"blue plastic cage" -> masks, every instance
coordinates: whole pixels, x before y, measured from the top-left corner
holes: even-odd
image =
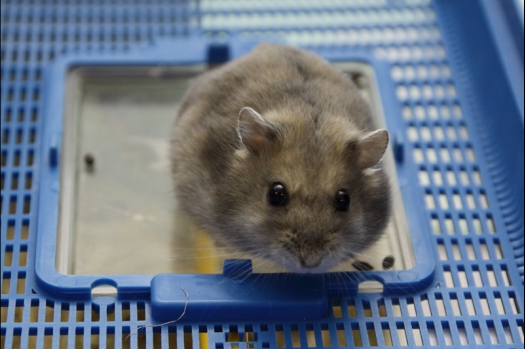
[[[438,347],[515,348],[523,346],[523,39],[523,8],[515,0],[368,0],[294,1],[86,0],[25,1],[3,0],[1,10],[1,147],[2,231],[1,348],[253,348]],[[196,277],[171,275],[151,276],[80,277],[59,275],[54,269],[58,168],[65,73],[69,67],[102,64],[182,64],[221,61],[246,53],[255,43],[266,39],[305,47],[332,61],[359,60],[374,65],[389,129],[394,132],[397,169],[405,183],[401,185],[416,252],[416,267],[411,271],[362,273],[351,282],[335,285],[323,280],[289,276],[279,281],[296,283],[315,292],[301,293],[291,285],[284,292],[268,296],[267,303],[288,310],[276,316],[264,315],[266,293],[245,295],[250,311],[244,313],[221,297],[223,316],[198,318],[198,299],[192,289]],[[90,298],[91,286],[104,283],[118,286],[119,298]],[[359,293],[356,286],[363,278],[379,280],[385,285],[384,293]],[[179,283],[189,290],[188,314],[173,324],[136,331],[138,327],[178,318],[187,304]],[[233,279],[246,264],[226,267],[225,275]],[[222,283],[225,276],[201,276],[203,282]]]

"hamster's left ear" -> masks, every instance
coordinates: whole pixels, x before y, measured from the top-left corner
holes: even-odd
[[[376,165],[382,158],[388,146],[389,142],[389,132],[385,129],[380,129],[367,134],[358,141],[353,144],[353,148],[356,148],[358,154],[358,158],[357,163],[359,168],[364,169],[372,167]]]
[[[242,143],[251,153],[258,154],[272,143],[277,138],[277,129],[271,122],[267,120],[260,114],[250,107],[243,107],[239,113],[237,129],[238,135]]]

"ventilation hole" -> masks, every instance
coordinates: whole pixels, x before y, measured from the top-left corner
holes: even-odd
[[[427,208],[428,209],[435,209],[436,207],[433,195],[431,193],[427,193],[425,196],[425,200]]]
[[[489,207],[489,203],[487,197],[485,193],[480,193],[479,198],[481,206],[484,209],[488,209]]]
[[[490,255],[486,243],[482,242],[480,242],[480,246],[481,256],[483,260],[490,260]]]
[[[284,333],[282,329],[282,325],[277,325],[275,331],[276,343],[278,348],[286,348],[285,339]]]
[[[458,271],[458,277],[460,282],[460,286],[464,288],[470,287],[469,286],[468,280],[467,277],[466,272],[461,270],[462,271]]]
[[[414,160],[416,163],[420,163],[424,162],[424,158],[423,151],[419,148],[415,147],[413,152]]]
[[[459,305],[458,299],[453,296],[452,295],[450,302],[451,300],[451,304],[454,316],[461,316],[462,314],[461,309]]]
[[[16,213],[17,200],[15,196],[11,197],[9,204],[9,209],[8,213],[11,214],[16,214]]]
[[[348,305],[348,309],[349,317],[352,318],[357,318],[357,312],[355,304],[350,304]]]
[[[419,139],[417,128],[413,126],[411,126],[407,128],[407,135],[409,140],[413,142],[418,141]],[[8,135],[7,129],[6,131],[7,135]]]
[[[18,188],[18,173],[17,175],[16,173],[11,176],[11,190],[17,190]],[[3,185],[2,186],[3,188]]]
[[[193,341],[192,331],[192,327],[190,326],[184,326],[184,349],[190,349],[194,348]],[[144,348],[146,348],[145,345]]]
[[[436,332],[433,324],[431,323],[427,323],[428,340],[429,340],[431,346],[435,346],[438,345],[438,341]]]
[[[94,332],[99,330],[95,328],[92,328],[91,331],[91,335],[89,340],[91,345],[91,348],[100,348],[100,336],[98,332]],[[144,343],[141,347],[139,344],[139,348],[146,348],[146,336],[141,337],[145,339],[143,341]],[[66,346],[63,348],[67,348],[67,335],[65,338],[65,342]],[[140,335],[139,334],[139,338],[141,338]]]
[[[388,323],[382,323],[382,333],[383,337],[384,345],[388,347],[392,347],[393,346],[393,342],[390,329]]]
[[[434,126],[434,131],[435,139],[439,141],[443,141],[445,138],[444,132],[442,128],[440,126],[436,126],[435,128]]]
[[[456,242],[453,242],[452,247],[452,249],[454,260],[462,260],[461,252],[459,247],[456,240]]]
[[[343,317],[341,305],[339,300],[335,300],[333,306],[332,305],[333,314],[334,318],[341,318]]]
[[[446,210],[449,209],[449,204],[447,195],[444,193],[440,193],[439,196],[439,200],[440,206],[441,208]]]
[[[13,240],[15,236],[15,225],[14,221],[9,221],[8,223],[6,235],[6,240]]]
[[[496,233],[496,229],[493,218],[489,217],[487,219],[487,226],[490,234],[494,234]]]
[[[330,336],[330,332],[327,328],[323,329],[322,327],[321,331],[321,335],[323,344],[323,347],[327,348],[331,348],[332,346],[332,344]]]
[[[432,230],[434,234],[442,234],[442,231],[441,224],[438,218],[432,218],[431,221]]]
[[[19,254],[18,265],[19,267],[23,267],[27,266],[27,247],[28,246],[24,245],[20,247]]]
[[[419,100],[421,97],[421,92],[418,86],[414,85],[411,85],[410,88],[410,98],[414,100]]]
[[[374,327],[374,325],[372,322],[371,324],[367,324],[367,336],[369,341],[369,345],[372,347],[376,347],[379,345],[378,341],[378,337]]]
[[[473,329],[475,341],[477,345],[481,345],[485,343],[484,342],[481,330],[478,322],[476,321],[474,322],[473,323]]]
[[[397,300],[396,302],[392,304],[393,314],[396,317],[400,317],[402,316],[400,304],[399,304]]]
[[[470,232],[467,219],[463,217],[460,217],[459,220],[459,225],[461,234],[466,235],[470,233]]]
[[[428,172],[425,170],[420,170],[419,173],[419,177],[420,185],[422,186],[426,186],[430,185],[430,178]]]
[[[121,347],[124,348],[131,348],[131,337],[133,337],[129,335],[130,333],[130,328],[128,327],[124,327],[122,330],[121,343]],[[176,346],[175,347],[176,349]]]
[[[445,271],[444,274],[445,282],[447,287],[450,288],[454,288],[455,286],[452,274],[450,271]]]
[[[432,137],[430,131],[428,127],[425,126],[420,129],[420,131],[422,140],[427,141],[431,141],[432,139]]]
[[[420,329],[414,325],[417,325],[417,323],[413,323],[411,324],[415,327],[412,328],[412,335],[416,346],[422,346],[423,344],[423,340]]]
[[[338,327],[336,331],[338,342],[338,344],[340,348],[344,348],[347,347],[346,330],[345,332],[344,326],[342,323],[341,324],[337,324],[337,328]]]
[[[463,157],[463,155],[460,148],[455,147],[453,151],[454,157],[455,162],[459,163],[463,163],[464,162]]]
[[[470,180],[469,180],[467,171],[463,170],[462,169],[459,173],[459,176],[461,180],[461,185],[462,183],[465,187],[466,186],[470,185]]]
[[[428,162],[432,163],[436,163],[438,161],[437,156],[437,154],[434,148],[431,147],[427,149],[426,153]]]
[[[447,164],[450,163],[450,154],[449,150],[445,147],[441,147],[440,152],[441,157],[441,161],[442,161]]]
[[[299,348],[301,345],[300,341],[300,337],[299,332],[297,328],[297,325],[296,325],[292,327],[294,327],[295,328],[291,330],[291,335],[292,347],[295,348]]]
[[[434,170],[433,172],[433,176],[434,184],[439,186],[443,185],[443,179],[440,171],[438,170]]]
[[[407,306],[408,316],[412,317],[416,317],[417,315],[415,306],[414,301],[412,298],[408,298],[410,299],[407,299]]]
[[[306,331],[307,347],[310,348],[316,348],[317,346],[314,329],[312,324],[307,324],[306,327]]]
[[[466,194],[466,198],[467,204],[469,209],[473,210],[476,209],[476,204],[474,196],[470,193],[468,193]]]
[[[76,305],[76,312],[75,316],[76,322],[84,322],[85,317],[84,304],[79,303],[79,304]]]
[[[476,313],[473,300],[470,294],[467,294],[465,297],[465,302],[467,310],[467,312],[469,316],[474,316],[478,314]]]
[[[2,281],[1,290],[1,294],[10,294],[11,276],[12,275],[8,272],[4,272],[2,275]]]
[[[27,155],[27,166],[32,166],[34,161],[34,155],[33,151],[29,151]],[[18,159],[18,164],[14,166],[18,166],[19,162],[19,160]],[[18,158],[20,154],[18,152]]]
[[[458,210],[462,210],[463,208],[462,200],[461,199],[461,195],[460,197],[459,193],[454,193],[453,196],[454,207]]]
[[[405,86],[398,86],[396,91],[398,99],[402,101],[406,101],[407,100],[409,95],[408,90]]]
[[[480,271],[476,269],[474,269],[472,273],[474,281],[475,286],[478,287],[482,287],[484,286]]]
[[[496,306],[497,311],[499,315],[503,315],[506,314],[505,308],[503,304],[503,302],[500,296],[499,295],[495,295],[495,299],[494,299]]]
[[[24,309],[23,302],[19,304],[17,304],[15,305],[14,314],[14,321],[15,323],[19,323],[23,321],[23,311]]]
[[[483,184],[482,178],[480,173],[479,170],[474,170],[473,173],[474,183],[479,186]]]
[[[487,269],[487,276],[489,281],[489,285],[492,287],[494,287],[498,286],[498,285],[495,273],[494,271],[489,269],[488,271]]]
[[[67,303],[63,303],[61,304],[60,313],[60,322],[68,322],[69,320],[69,315],[70,313],[69,308],[69,304]]]
[[[361,335],[361,333],[358,327],[357,328],[353,328],[352,331],[353,342],[355,347],[362,347],[363,345]]]
[[[54,320],[54,303],[51,301],[47,300],[46,302],[45,315],[45,322],[53,322]]]
[[[415,107],[415,114],[416,118],[420,120],[424,120],[426,117],[426,112],[424,108],[420,105],[419,105]],[[430,131],[429,131],[428,127],[424,127],[421,131],[423,140],[427,136],[431,139]],[[427,133],[428,131],[428,135]]]
[[[454,171],[450,170],[448,170],[447,173],[447,180],[449,184],[449,185],[453,186],[457,185],[456,177]],[[448,149],[447,152],[448,154]]]
[[[475,260],[476,258],[475,251],[473,246],[471,242],[467,242],[466,245],[467,258],[470,260]]]
[[[441,316],[446,316],[447,314],[445,305],[441,295],[437,293],[436,298],[436,306],[438,310],[438,315]]]
[[[24,197],[23,208],[23,213],[25,214],[29,214],[31,209],[31,200],[30,196],[26,196]]]
[[[499,260],[504,259],[504,256],[503,251],[500,244],[498,242],[494,242],[494,246],[496,258]]]
[[[508,344],[514,344],[515,342],[513,338],[510,326],[508,320],[503,320],[502,322],[505,341]]]
[[[444,261],[449,259],[447,253],[446,248],[443,244],[442,242],[440,243],[438,243],[438,252],[440,260]]]
[[[432,316],[429,300],[425,297],[421,299],[420,303],[422,308],[423,314],[425,317],[429,317]]]
[[[27,175],[26,173],[24,185],[24,189],[29,190],[32,188],[32,174],[28,173]]]
[[[488,321],[487,323],[489,335],[490,339],[492,344],[498,344],[500,343],[499,339],[497,335],[496,329],[493,321]]]
[[[172,326],[169,326],[168,329],[168,347],[171,348],[177,348],[177,336],[176,327]]]
[[[402,346],[408,346],[408,342],[407,338],[406,331],[402,323],[398,323],[397,326],[397,333],[399,341],[399,345]]]
[[[29,237],[29,220],[24,220],[22,221],[21,238],[23,240],[27,240]]]
[[[13,258],[13,246],[11,245],[7,245],[4,250],[4,267],[10,267],[12,266]]]
[[[505,266],[502,266],[501,274],[504,285],[504,286],[509,287],[507,286],[512,286],[512,281],[508,272],[508,271]]]
[[[411,108],[409,106],[405,106],[402,111],[403,117],[406,120],[411,120],[412,118],[413,117]]]
[[[456,233],[455,229],[454,222],[451,217],[447,217],[445,220],[445,224],[447,232],[449,235],[453,235]]]
[[[373,317],[372,311],[371,308],[370,302],[366,301],[363,301],[362,305],[363,307],[363,313],[364,317],[370,318]]]

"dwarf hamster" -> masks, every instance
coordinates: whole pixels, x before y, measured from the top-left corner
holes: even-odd
[[[297,48],[272,44],[261,44],[250,53],[221,67],[200,75],[183,98],[174,126],[171,142],[171,166],[176,196],[182,209],[197,226],[208,232],[219,245],[273,261],[293,272],[308,273],[324,272],[359,254],[381,237],[389,218],[391,206],[389,183],[380,162],[389,142],[389,134],[385,129],[374,130],[370,108],[350,79],[315,54]]]

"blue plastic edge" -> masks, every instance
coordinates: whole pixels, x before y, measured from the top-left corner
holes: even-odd
[[[57,272],[55,265],[57,220],[58,216],[60,166],[50,166],[49,157],[44,155],[41,159],[42,170],[40,187],[36,260],[35,271],[38,285],[42,290],[59,297],[71,299],[89,299],[92,286],[111,281],[117,285],[119,299],[149,298],[153,276],[149,275],[136,276],[130,275],[82,276],[63,275]],[[83,55],[63,57],[56,60],[44,73],[44,78],[49,88],[45,92],[43,139],[42,144],[43,149],[56,149],[59,160],[61,144],[55,140],[61,139],[66,74],[71,67],[87,65],[157,65],[200,64],[206,62],[207,43],[200,39],[190,40],[158,40],[153,47],[118,55]],[[358,283],[367,280],[375,280],[384,284],[384,294],[406,294],[420,291],[428,286],[433,279],[436,264],[430,238],[429,213],[425,211],[419,187],[410,184],[418,182],[416,166],[412,161],[406,160],[397,164],[399,182],[409,225],[416,263],[413,269],[402,271],[393,271],[345,273],[346,282],[330,273],[325,275],[327,291],[331,294],[342,294],[349,296],[358,294]],[[394,134],[404,134],[404,125],[400,113],[401,107],[395,95],[395,86],[389,77],[390,71],[389,63],[377,60],[367,51],[350,56],[344,52],[326,52],[319,50],[318,54],[331,61],[358,61],[370,64],[374,68],[378,81],[383,110],[391,115],[386,121],[389,130]],[[178,292],[174,300],[180,304],[182,293],[179,289],[180,281],[193,282],[204,279],[213,280],[224,277],[221,275],[170,275],[168,279],[173,280],[173,292]],[[249,43],[234,39],[230,41],[230,58],[234,59],[249,51],[255,46],[255,42]],[[290,277],[290,274],[275,274],[275,278]],[[152,288],[151,300],[155,302],[156,297]],[[402,137],[395,147],[403,146]],[[192,290],[192,294],[197,294],[198,290]],[[50,154],[47,150],[41,154]]]
[[[504,17],[490,18],[496,2],[472,2],[436,0],[435,5],[443,32],[443,40],[449,55],[451,69],[457,78],[458,90],[458,97],[464,101],[465,113],[476,116],[471,118],[475,123],[479,131],[479,139],[473,139],[473,144],[481,144],[486,157],[478,159],[478,166],[491,174],[494,186],[486,186],[488,197],[498,199],[504,226],[497,226],[498,231],[506,231],[517,265],[509,270],[513,277],[523,277],[524,215],[524,115],[518,99],[523,103],[523,95],[515,90],[514,75],[521,75],[521,90],[523,90],[523,60],[520,67],[510,70],[504,63],[502,47],[508,47],[509,43],[505,46],[501,46],[501,35],[496,35],[494,27],[504,26]],[[478,18],[484,21],[469,21],[468,18]]]

